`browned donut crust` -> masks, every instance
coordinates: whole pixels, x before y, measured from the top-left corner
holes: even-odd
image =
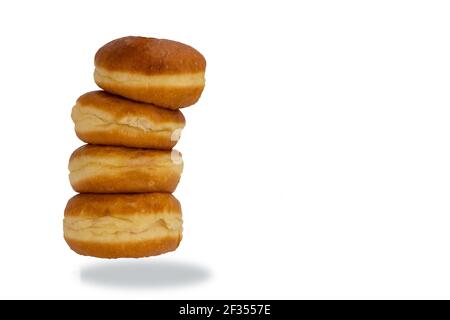
[[[195,49],[185,44],[175,41],[163,39],[149,38],[143,37],[129,36],[116,39],[106,44],[98,50],[95,56],[95,66],[111,71],[120,71],[145,75],[160,75],[162,74],[175,75],[186,73],[191,73],[204,72],[206,67],[206,61],[202,54]]]
[[[83,193],[134,193],[157,192],[174,192],[181,176],[183,165],[181,155],[177,150],[168,151],[92,145],[85,145],[74,151],[69,160],[69,168],[70,172],[69,177],[71,184],[75,191]]]
[[[78,194],[69,200],[65,210],[64,227],[64,237],[71,249],[80,254],[102,258],[135,258],[152,256],[175,250],[178,246],[182,238],[182,224],[181,207],[177,199],[168,193],[149,193],[145,194]]]
[[[202,54],[190,46],[174,41],[162,39],[139,37],[125,37],[111,41],[98,50],[95,57],[95,67],[94,78],[97,84],[106,91],[134,100],[154,104],[161,107],[172,109],[176,109],[192,105],[199,99],[204,87],[205,81],[204,77],[206,62]]]
[[[80,96],[72,110],[72,118],[75,124],[75,130],[78,137],[84,142],[96,144],[144,148],[150,148],[168,150],[172,149],[178,141],[181,131],[186,123],[183,114],[178,110],[174,111],[156,107],[153,105],[131,101],[103,91],[93,91]]]
[[[69,238],[65,238],[66,242],[73,251],[81,255],[107,259],[130,258],[140,258],[160,255],[169,252],[174,251],[177,249],[182,238],[170,237],[153,240],[124,243],[103,243],[84,241],[74,240]]]

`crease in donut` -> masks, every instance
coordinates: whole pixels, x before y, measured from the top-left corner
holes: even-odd
[[[72,118],[74,119],[75,125],[78,130],[85,131],[91,131],[89,130],[82,130],[83,127],[88,127],[89,128],[101,126],[111,126],[109,125],[127,127],[129,128],[141,130],[145,132],[164,133],[172,133],[177,130],[179,130],[183,127],[175,126],[167,126],[160,129],[155,129],[156,125],[149,121],[145,121],[138,117],[132,117],[127,121],[123,119],[118,119],[116,122],[102,117],[97,113],[93,112],[89,112],[83,111],[75,106],[72,113]],[[100,121],[101,123],[92,124],[91,122],[89,125],[89,120],[93,120],[91,119]]]
[[[135,233],[139,233],[142,231],[135,231],[136,228],[140,228],[144,225],[156,225],[161,226],[169,230],[174,230],[173,225],[176,220],[171,214],[153,214],[149,215],[137,214],[128,218],[118,218],[120,217],[110,215],[102,217],[65,217],[67,223],[66,227],[74,231],[83,231],[91,229],[104,229],[108,227],[114,227],[121,231],[130,231]]]
[[[73,172],[84,168],[88,168],[95,166],[103,168],[116,169],[126,168],[131,169],[145,169],[162,168],[182,166],[182,155],[176,150],[161,152],[134,151],[134,149],[112,148],[112,152],[107,152],[111,150],[106,147],[93,147],[88,150],[97,150],[101,151],[106,150],[104,154],[99,155],[95,154],[78,154],[74,153],[69,161],[69,171]],[[116,150],[124,151],[123,154],[114,154],[115,149]],[[83,151],[82,147],[79,152],[86,152],[87,148]],[[84,147],[90,147],[88,145]],[[177,161],[174,161],[175,157]]]
[[[166,213],[167,214],[143,215],[136,215],[126,218],[126,222],[114,216],[107,216],[98,218],[80,217],[66,217],[64,220],[65,237],[75,240],[84,240],[102,242],[114,242],[129,241],[147,239],[153,239],[169,235],[178,237],[182,230],[182,222],[181,215]]]
[[[108,216],[96,218],[83,218],[82,222],[89,223],[89,228],[96,229],[96,228],[100,229],[105,227],[106,226],[114,226],[116,222],[121,223],[123,223],[131,225],[133,224],[133,220],[129,218],[120,217],[111,215]],[[83,227],[75,228],[74,227],[69,225],[68,228],[74,231],[81,231],[87,227]],[[111,221],[109,221],[105,222],[105,218],[106,218]]]
[[[133,231],[133,221],[129,220],[130,228],[129,230],[105,230],[105,227],[110,229],[114,229],[117,225],[113,223],[108,224],[96,225],[98,218],[96,219],[89,219],[82,221],[87,223],[87,220],[93,220],[92,225],[84,227],[80,227],[76,228],[70,225],[65,228],[72,231],[79,232],[91,230],[96,233],[96,235],[110,234],[127,233],[133,234],[135,235],[147,232],[152,228],[156,226],[160,226],[168,230],[176,230],[175,228],[171,228],[165,220],[161,218],[154,222],[150,225],[144,225],[140,223],[139,225],[140,231]],[[98,230],[102,231],[99,233],[96,231]]]
[[[127,164],[122,165],[118,165],[106,164],[102,162],[94,161],[92,161],[73,168],[73,166],[69,168],[70,172],[73,173],[80,172],[80,171],[93,169],[93,167],[96,167],[103,170],[104,169],[118,169],[116,170],[125,169],[135,170],[138,169],[151,170],[161,168],[165,168],[170,167],[173,165],[171,164],[152,164],[151,166],[147,165],[139,165],[131,166]]]
[[[87,121],[88,123],[89,118],[94,119],[95,119],[101,122],[101,124],[95,124],[95,127],[100,126],[98,125],[107,126],[112,125],[129,127],[130,128],[142,130],[142,131],[147,132],[151,131],[154,132],[166,132],[169,130],[156,130],[152,128],[152,126],[139,125],[137,121],[135,125],[133,125],[129,123],[124,123],[119,120],[116,122],[111,121],[113,120],[106,120],[106,119],[94,114],[90,113],[83,112],[80,110],[77,111],[83,116],[75,118],[76,122],[76,126],[79,130]]]
[[[126,72],[105,70],[99,67],[96,67],[95,72],[95,77],[103,82],[110,83],[122,83],[123,85],[130,86],[130,85],[142,87],[203,87],[205,83],[204,72],[162,75],[145,75],[137,73],[132,73]]]

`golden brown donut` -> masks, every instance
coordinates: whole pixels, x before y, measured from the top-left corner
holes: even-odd
[[[146,193],[142,194],[78,194],[69,200],[65,209],[64,226],[64,238],[72,250],[82,255],[104,258],[135,258],[152,256],[175,250],[178,246],[182,238],[182,218],[180,204],[175,197],[167,193]]]
[[[75,124],[75,130],[78,137],[83,141],[88,143],[97,144],[143,148],[170,149],[177,143],[181,132],[185,124],[185,120],[183,114],[178,110],[169,110],[156,107],[153,105],[131,101],[103,91],[93,91],[80,96],[72,110],[72,118]]]
[[[202,54],[190,46],[174,41],[162,39],[129,36],[111,41],[99,49],[95,56],[95,67],[94,78],[97,84],[106,91],[134,100],[154,104],[165,108],[176,109],[189,106],[197,102],[203,90],[205,82],[204,73],[205,75],[206,61]]]
[[[75,191],[83,193],[135,193],[158,192],[174,192],[181,176],[183,165],[181,155],[177,150],[167,151],[107,146],[88,145],[84,145],[73,152],[69,161],[69,168],[70,172],[69,177],[71,185]]]

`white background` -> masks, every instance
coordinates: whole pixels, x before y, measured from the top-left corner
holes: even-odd
[[[448,1],[143,1],[0,1],[1,164],[0,169],[0,298],[131,298],[154,299],[183,298],[450,298],[450,93],[450,5]],[[207,85],[199,104],[184,110],[188,124],[177,147],[184,154],[185,172],[175,194],[182,203],[185,223],[184,239],[178,251],[163,256],[136,261],[103,261],[79,256],[70,251],[62,237],[62,218],[66,201],[74,194],[67,179],[67,162],[72,151],[82,144],[75,136],[69,111],[79,95],[96,88],[92,77],[94,52],[104,43],[124,35],[141,35],[173,39],[195,46],[207,59]]]

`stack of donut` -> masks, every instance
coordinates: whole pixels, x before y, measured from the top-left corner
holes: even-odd
[[[95,82],[103,91],[93,91],[80,96],[71,112],[77,136],[87,144],[74,151],[69,160],[69,179],[74,190],[79,193],[68,201],[64,216],[64,237],[71,249],[82,255],[104,258],[136,258],[156,255],[175,250],[182,239],[182,220],[180,203],[172,194],[177,187],[183,168],[181,154],[173,149],[185,124],[184,116],[179,109],[194,104],[199,99],[204,87],[206,62],[202,54],[190,46],[174,41],[140,37],[124,37],[108,43],[98,50],[95,57]]]

